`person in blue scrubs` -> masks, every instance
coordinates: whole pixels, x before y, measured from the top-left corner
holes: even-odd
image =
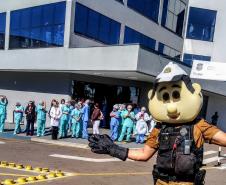
[[[84,106],[83,106],[81,111],[82,115],[82,128],[83,126],[82,134],[82,138],[84,139],[88,139],[88,133],[87,129],[89,121],[90,113],[90,105],[89,107],[90,100],[87,99],[84,104]]]
[[[68,125],[70,114],[70,102],[66,102],[64,106],[61,107],[62,111],[62,115],[60,119],[59,137],[60,139],[63,138],[67,137],[67,133]]]
[[[72,132],[72,115],[71,115],[73,111],[75,108],[75,102],[76,101],[72,100],[70,102],[70,112],[68,124],[68,128],[67,129],[69,134],[71,130]]]
[[[113,107],[113,111],[110,114],[111,120],[110,125],[110,129],[111,133],[110,135],[112,140],[115,141],[118,139],[118,131],[120,123],[120,119],[121,115],[120,117],[119,107],[118,105],[114,105]]]
[[[21,129],[20,124],[22,120],[24,111],[24,107],[18,102],[17,101],[16,106],[14,112],[14,122],[15,124],[14,135],[21,133]]]
[[[8,104],[8,100],[7,100],[6,96],[0,96],[0,132],[1,134],[4,130],[5,123],[6,117],[7,111],[6,113],[6,108]]]
[[[71,114],[72,120],[72,138],[79,138],[79,135],[81,127],[81,115],[82,117],[81,110],[81,104],[76,104],[74,109],[73,110]]]
[[[123,125],[121,134],[118,140],[120,143],[124,138],[125,134],[127,134],[126,138],[126,142],[130,142],[131,136],[132,131],[134,126],[135,115],[133,111],[132,110],[132,105],[128,105],[127,108],[127,110],[122,113],[122,117],[125,119]]]
[[[43,136],[45,135],[45,131],[46,117],[47,110],[46,109],[46,103],[43,101],[38,104],[36,112],[37,112],[37,137]]]
[[[120,104],[119,106],[120,118],[120,122],[118,130],[118,135],[121,135],[122,128],[124,123],[124,120],[123,115],[122,117],[124,111],[126,111],[126,105],[124,104]]]

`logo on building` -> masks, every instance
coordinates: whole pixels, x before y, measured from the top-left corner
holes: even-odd
[[[164,73],[170,73],[172,71],[170,67],[167,67],[164,71]]]
[[[198,63],[196,66],[196,70],[199,71],[201,71],[203,68],[203,64],[202,63]]]

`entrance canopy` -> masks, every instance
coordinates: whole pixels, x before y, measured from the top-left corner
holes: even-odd
[[[72,73],[115,78],[131,80],[135,81],[152,82],[158,73],[162,71],[163,67],[168,64],[171,60],[155,53],[140,47],[139,45],[124,45],[120,46],[115,46],[94,47],[86,48],[56,48],[34,49],[30,49],[10,50],[0,51],[0,71],[45,72],[55,72]],[[204,90],[210,92],[226,96],[226,83],[206,80],[194,80],[199,82]],[[177,62],[189,75],[191,68],[185,65],[181,62]]]

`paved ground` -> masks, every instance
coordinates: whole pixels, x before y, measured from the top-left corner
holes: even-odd
[[[13,135],[14,124],[12,123],[6,123],[5,127],[6,131],[5,133],[0,133],[0,138],[10,138],[22,140],[30,140],[38,142],[47,143],[52,143],[57,144],[60,146],[67,146],[83,148],[87,148],[88,141],[83,139],[79,139],[71,138],[71,133],[69,133],[67,138],[60,139],[57,141],[53,141],[51,140],[51,136],[49,130],[51,129],[47,128],[46,131],[46,133],[44,137],[36,137],[35,135],[31,137],[27,137],[24,133],[17,135]],[[129,148],[139,148],[143,147],[143,144],[137,144],[133,141],[135,141],[135,138],[132,138],[133,142],[129,143],[121,142],[123,143],[118,143],[116,144],[122,145]],[[100,132],[102,134],[109,134],[109,129],[102,129],[101,127]],[[25,129],[25,125],[22,124],[21,127],[23,131]],[[89,133],[92,133],[92,129],[90,128],[88,129]]]
[[[148,185],[153,184],[151,175],[152,167],[155,161],[155,157],[147,162],[134,162],[130,161],[122,162],[105,155],[98,155],[91,153],[89,149],[74,148],[70,147],[41,143],[28,140],[0,139],[0,161],[16,162],[17,164],[30,165],[34,167],[46,167],[52,170],[61,170],[67,174],[67,177],[41,181],[34,184],[62,185],[63,184],[72,185],[76,184],[89,185],[138,185],[136,184]],[[226,166],[220,170],[213,167],[216,162],[216,158],[218,147],[214,146],[206,145],[205,158],[208,163],[206,167],[208,172],[206,180],[206,185],[219,185],[226,184],[225,171],[226,173]],[[19,177],[36,176],[41,174],[33,171],[24,171],[0,167],[0,182],[7,178],[17,179]],[[222,151],[226,153],[225,149]],[[31,182],[30,184],[35,182]]]

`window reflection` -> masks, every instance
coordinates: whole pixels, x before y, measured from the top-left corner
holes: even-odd
[[[9,47],[10,49],[21,48],[29,48],[50,47],[63,46],[64,38],[64,30],[65,16],[66,2],[60,2],[56,3],[45,5],[29,8],[17,10],[11,12],[10,25],[10,40]]]
[[[164,0],[163,3],[163,7],[162,16],[161,25],[169,29],[177,34],[177,35],[182,36],[183,30],[185,13],[186,5],[183,1],[179,0]]]
[[[215,29],[216,15],[217,12],[216,11],[198,8],[191,7],[190,9],[188,22],[187,33],[187,38],[192,39],[207,41],[213,41],[214,33]]]
[[[126,26],[125,30],[124,43],[126,44],[135,43],[139,43],[143,46],[153,50],[155,50],[155,46],[156,42],[155,40],[140,33]]]
[[[75,19],[75,23],[74,32],[88,37],[97,40],[106,44],[117,44],[119,43],[120,35],[120,30],[121,24],[105,16],[78,3],[76,4]]]
[[[181,55],[181,52],[177,51],[177,50],[170,47],[162,43],[159,43],[158,50],[160,54],[161,52],[161,54],[169,56],[175,58],[180,59]]]
[[[129,7],[135,10],[143,15],[156,22],[158,22],[158,18],[159,10],[160,0],[128,0],[127,5]]]

